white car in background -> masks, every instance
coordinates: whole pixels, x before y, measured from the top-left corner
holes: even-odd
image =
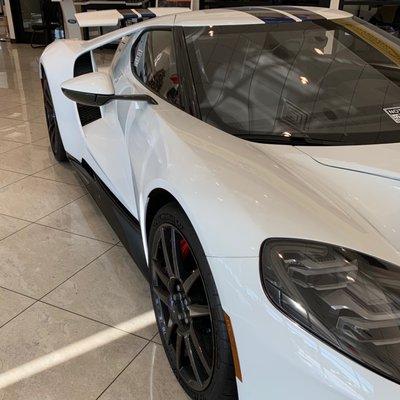
[[[143,273],[149,280],[159,332],[169,361],[178,380],[191,399],[206,400],[222,399],[393,400],[400,399],[400,41],[343,11],[308,7],[255,7],[168,14],[154,19],[159,10],[118,11],[118,20],[146,20],[89,41],[60,40],[46,48],[41,58],[41,73],[51,145],[58,161],[70,160],[78,169],[89,190]],[[98,68],[93,51],[120,41],[110,68]]]

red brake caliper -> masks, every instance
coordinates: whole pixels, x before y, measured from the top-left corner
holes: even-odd
[[[190,248],[188,243],[185,239],[181,239],[179,243],[180,247],[181,255],[183,260],[185,260],[189,254],[190,252]]]

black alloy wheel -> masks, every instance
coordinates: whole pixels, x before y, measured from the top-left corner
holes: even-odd
[[[62,162],[67,160],[66,153],[62,141],[58,125],[53,103],[50,89],[46,75],[43,70],[42,82],[42,86],[44,101],[45,112],[46,120],[48,128],[49,138],[52,151],[57,161]]]
[[[223,313],[209,267],[194,230],[186,216],[178,206],[171,204],[162,208],[155,218],[150,232],[151,282],[152,296],[159,332],[168,358],[174,372],[186,392],[194,399],[218,399],[222,396],[227,399],[237,399],[236,386],[231,354],[223,317]],[[221,367],[220,359],[225,360],[226,364]]]

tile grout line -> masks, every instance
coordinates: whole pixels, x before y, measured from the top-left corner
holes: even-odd
[[[0,213],[0,216],[2,216],[18,220],[29,224],[8,235],[1,239],[0,240],[1,241],[26,228],[31,225],[36,225],[56,230],[60,232],[66,233],[77,236],[93,240],[102,243],[112,245],[120,245],[120,241],[115,243],[92,237],[75,232],[65,230],[42,223],[40,223],[40,220],[48,217],[53,213],[60,211],[63,207],[60,209],[58,209],[43,217],[36,221],[31,221],[21,218],[2,213]],[[82,198],[82,197],[73,201],[69,203],[64,206],[65,207]]]
[[[84,194],[80,196],[75,199],[70,201],[64,205],[50,212],[42,217],[41,217],[34,221],[30,221],[33,223],[35,223],[41,219],[45,218],[54,212],[58,211],[76,201],[82,198],[88,194],[86,193],[84,193]]]
[[[28,174],[24,172],[15,171],[10,169],[0,168],[0,172],[1,171],[9,172],[17,174],[24,175],[22,178],[1,187],[0,189],[2,189],[25,178],[29,177],[33,177],[49,181],[61,183],[73,186],[77,186],[85,189],[86,188],[78,183],[74,183],[64,182],[59,180],[47,178],[46,177],[38,176],[36,175],[50,168],[58,165],[62,165],[62,163],[56,161],[50,165],[32,173]],[[16,148],[8,150],[2,153],[0,153],[0,157],[5,154],[12,151],[19,149],[24,146],[28,146],[29,145],[41,148],[45,147],[31,143],[29,144],[23,144]],[[17,141],[12,143],[18,143]]]
[[[15,147],[11,149],[6,150],[0,153],[0,156],[9,152],[15,150],[24,146],[25,146],[25,144],[18,142],[11,141],[0,138],[0,141],[12,144],[20,144],[20,146],[16,147]]]
[[[101,397],[125,371],[148,346],[151,342],[149,340],[143,347],[129,362],[115,377],[110,383],[96,398],[96,400],[99,400]]]
[[[44,125],[44,128],[47,129],[46,123],[41,122],[29,121],[20,121],[0,116],[0,121],[1,119],[5,119],[8,121],[13,121],[17,124],[13,124],[9,126],[3,127],[5,129],[15,129],[16,127],[12,125],[16,125],[18,126],[26,124]],[[36,142],[45,138],[47,138],[48,134],[49,133],[45,134],[44,135],[44,136],[37,139],[32,142],[32,141],[28,142],[24,142],[13,139],[10,139],[6,137],[0,137],[0,140],[7,142],[16,143],[23,145],[30,145]]]
[[[25,176],[20,179],[16,181],[6,185],[0,188],[0,190],[23,180],[27,178],[32,177],[43,180],[65,184],[85,190],[85,193],[81,196],[41,217],[34,221],[27,220],[23,218],[16,217],[12,215],[1,213],[0,214],[4,216],[17,219],[29,223],[28,225],[24,227],[1,239],[0,238],[0,242],[3,240],[25,228],[26,228],[33,224],[50,228],[63,232],[68,233],[79,236],[98,241],[104,243],[113,245],[118,243],[108,242],[100,239],[94,238],[81,234],[64,230],[41,223],[39,222],[43,219],[82,198],[89,195],[85,187],[78,184],[67,183],[41,177],[35,175],[47,169],[60,164],[56,162],[56,163],[50,166],[31,174],[25,174]],[[18,172],[5,170],[0,168],[0,170],[17,173]]]
[[[4,119],[8,121],[12,121],[19,125],[26,124],[26,123],[43,125],[46,122],[36,122],[42,118],[46,118],[44,114],[43,117],[36,117],[38,118],[24,120],[16,118],[4,116],[0,115],[0,119]],[[4,109],[4,111],[7,111],[7,109]],[[24,106],[22,103],[21,106]]]
[[[5,326],[18,317],[34,305],[38,303],[38,300],[35,301],[27,307],[14,316],[9,320],[1,325],[0,326],[0,330]]]
[[[0,171],[4,171],[22,175],[24,175],[22,178],[1,187],[0,186],[0,191],[4,188],[5,188],[11,185],[29,177],[34,177],[40,179],[45,179],[47,178],[35,177],[34,175],[43,171],[58,164],[57,160],[55,163],[36,172],[29,174],[19,172],[2,168],[0,168]],[[12,150],[16,150],[23,146],[21,146]],[[2,154],[5,154],[3,153],[1,154],[0,155],[0,159]]]
[[[112,245],[117,245],[118,243],[109,242],[101,239],[95,238],[78,233],[66,230],[61,229],[56,227],[50,226],[39,222],[42,218],[41,219],[37,221],[32,223],[33,224],[44,227],[50,228],[56,230],[60,232],[67,233],[85,238],[97,241],[101,243]],[[56,212],[61,210],[57,210],[53,212]],[[43,217],[43,219],[45,218],[47,217]]]
[[[121,329],[115,326],[88,316],[79,313],[62,307],[52,303],[50,303],[44,300],[37,300],[37,302],[56,308],[63,311],[86,319],[103,325],[107,327],[115,329],[128,335],[130,335],[146,341],[152,341],[152,339],[147,338],[138,334]]]
[[[79,183],[75,183],[63,182],[62,181],[49,178],[47,178],[40,176],[35,175],[46,170],[49,168],[53,167],[59,164],[55,164],[51,166],[35,173],[35,174],[29,176],[36,178],[42,179],[45,180],[52,182],[61,183],[66,185],[75,186],[79,187],[85,190],[86,190],[85,186],[80,185]]]
[[[30,176],[28,175],[24,175],[24,176],[18,179],[17,180],[0,187],[0,191],[2,191],[3,188],[7,188],[7,187],[24,179]],[[0,169],[0,171],[2,171],[15,173],[17,172],[11,171]],[[18,173],[16,174],[21,174],[19,173]],[[22,173],[21,175],[23,175]]]
[[[16,290],[5,287],[1,285],[0,284],[0,289],[2,289],[13,293],[30,299],[36,301],[38,301],[38,299],[29,295],[23,293]]]
[[[8,172],[12,172],[14,173],[27,175],[24,177],[27,177],[32,176],[45,170],[58,164],[58,163],[56,160],[54,163],[38,171],[31,173],[22,172],[4,168],[0,168],[0,170]],[[9,151],[14,151],[20,149],[22,146],[15,149]],[[0,159],[2,155],[3,154],[0,154]],[[43,178],[41,179],[45,179],[47,178]]]
[[[113,245],[112,247],[103,252],[99,255],[97,256],[87,264],[74,273],[55,287],[45,294],[37,299],[24,295],[23,296],[31,298],[35,300],[33,303],[13,317],[8,321],[0,326],[0,330],[2,328],[17,317],[34,305],[40,302],[41,303],[46,304],[40,300],[42,300],[42,299],[60,286],[78,273],[84,269],[89,265],[114,247]],[[21,293],[15,292],[17,293],[22,295]],[[9,290],[11,289],[6,289]]]
[[[35,175],[46,170],[49,168],[53,167],[59,164],[54,164],[52,165],[32,174],[26,174],[19,172],[4,169],[0,168],[0,172],[2,171],[14,173],[22,175],[24,175],[22,178],[0,187],[0,190],[20,181],[26,178],[32,177],[35,178],[39,179],[56,183],[59,183],[75,187],[78,187],[84,190],[86,190],[86,194],[88,193],[86,188],[78,183],[74,184],[74,183],[63,182],[59,180],[52,179],[39,176]]]
[[[117,245],[111,245],[111,246],[97,256],[85,265],[71,275],[56,286],[39,298],[38,301],[42,301],[42,299],[51,293],[66,282],[90,265],[116,246]]]
[[[13,216],[7,215],[9,214],[1,213],[0,211],[0,216],[8,217],[16,219],[22,221],[26,222],[30,224],[35,223],[32,221],[30,221],[23,218]]]
[[[1,215],[13,218],[19,219],[23,221],[28,222],[28,225],[8,235],[2,239],[1,238],[0,243],[4,240],[29,227],[35,224],[39,226],[43,226],[45,225],[36,224],[37,221],[48,216],[54,212],[58,211],[64,207],[85,196],[86,194],[85,192],[85,194],[75,199],[56,209],[35,221],[30,221],[19,218],[17,218],[7,214],[0,214]],[[49,229],[50,227],[45,226]],[[92,239],[95,240],[97,239]],[[104,243],[107,244],[109,243]]]
[[[22,145],[18,147],[20,147],[29,145],[33,145],[41,147],[45,147],[46,146],[34,144],[37,142],[46,138],[47,138],[47,135],[44,136],[32,142],[23,142],[10,139],[2,137],[0,137],[0,140],[10,143],[20,144]],[[14,149],[8,150],[0,154],[3,154],[10,151],[17,149],[15,147]]]

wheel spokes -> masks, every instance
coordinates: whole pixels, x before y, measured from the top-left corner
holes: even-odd
[[[180,280],[180,274],[178,258],[177,250],[176,231],[173,227],[171,230],[171,238],[172,258],[172,264],[174,273],[176,278]]]
[[[207,305],[191,304],[188,306],[190,315],[191,318],[195,318],[207,316],[209,317],[211,316],[209,308]]]
[[[176,366],[179,371],[181,367],[182,346],[183,338],[181,334],[179,333],[178,332],[177,336],[175,353],[176,361]]]
[[[192,326],[190,329],[189,333],[191,340],[193,344],[193,347],[207,374],[208,375],[212,374],[211,373],[211,368],[208,363],[206,359],[203,351],[195,331]]]
[[[193,285],[200,276],[200,273],[198,269],[197,269],[193,271],[189,276],[183,283],[183,287],[185,292],[188,293]]]
[[[185,340],[185,344],[190,363],[193,373],[197,382],[201,385],[202,385],[202,381],[200,376],[199,371],[194,358],[193,350],[189,336],[186,336],[184,340]]]
[[[163,342],[175,361],[175,367],[179,372],[180,376],[196,391],[203,390],[210,381],[214,365],[213,332],[212,318],[205,287],[195,254],[187,241],[178,228],[167,223],[163,223],[156,232],[156,245],[151,256],[152,264],[152,285],[158,324],[163,338]]]
[[[166,266],[167,271],[170,277],[172,277],[174,273],[172,268],[168,252],[167,244],[165,234],[165,228],[162,228],[161,231],[161,242],[163,255]]]
[[[170,287],[169,286],[169,277],[162,271],[161,266],[156,260],[153,260],[154,266],[155,271],[157,275],[166,288]]]
[[[169,344],[171,343],[171,339],[172,335],[175,331],[177,328],[177,324],[174,323],[170,318],[168,322],[168,328],[167,326],[166,336],[165,338],[167,343]]]
[[[154,287],[154,290],[158,298],[168,307],[169,307],[169,294],[166,290],[159,287]]]

